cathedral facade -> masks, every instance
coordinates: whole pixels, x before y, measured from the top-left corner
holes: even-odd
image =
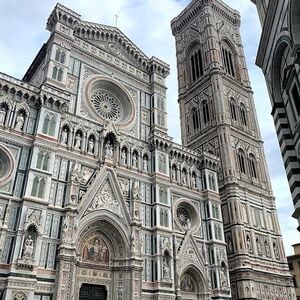
[[[287,268],[276,211],[269,180],[239,33],[239,15],[218,0],[193,1],[171,24],[176,41],[178,63],[179,93],[183,146],[175,143],[167,132],[166,89],[165,82],[170,67],[156,57],[149,58],[117,28],[85,21],[75,12],[58,3],[48,18],[47,27],[51,35],[37,55],[21,81],[0,72],[0,299],[5,300],[108,300],[226,299],[295,299]]]
[[[129,299],[212,299],[230,299],[231,295],[217,178],[220,160],[210,153],[192,151],[175,143],[167,134],[166,90],[165,79],[170,71],[168,65],[157,58],[148,58],[117,28],[82,21],[80,15],[58,4],[49,17],[47,27],[51,34],[48,41],[42,47],[22,80],[18,80],[4,74],[0,75],[1,136],[0,143],[1,272],[0,287],[2,300]]]

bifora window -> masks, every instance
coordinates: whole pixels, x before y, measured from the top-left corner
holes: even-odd
[[[236,73],[235,71],[233,55],[232,51],[229,46],[225,43],[223,43],[222,48],[223,62],[226,73],[227,73],[232,76],[235,77]]]
[[[204,73],[203,68],[203,64],[202,55],[200,49],[197,49],[191,53],[190,58],[191,75],[192,81],[195,81],[199,79]]]

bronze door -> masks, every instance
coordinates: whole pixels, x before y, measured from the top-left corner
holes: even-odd
[[[79,295],[79,300],[107,300],[107,294],[106,287],[101,285],[86,284],[82,284]]]

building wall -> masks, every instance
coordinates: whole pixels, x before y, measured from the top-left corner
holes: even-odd
[[[263,25],[262,35],[257,57],[257,63],[263,70],[270,96],[272,107],[272,112],[288,180],[295,208],[294,216],[300,223],[299,204],[299,170],[300,166],[299,161],[299,123],[300,117],[299,90],[299,57],[298,53],[299,17],[299,3],[296,1],[275,1],[269,3]]]
[[[288,259],[289,269],[293,277],[293,280],[295,288],[297,299],[297,300],[300,299],[300,251],[299,244],[295,244],[294,246],[293,244],[294,250],[294,255],[288,256],[287,259]]]

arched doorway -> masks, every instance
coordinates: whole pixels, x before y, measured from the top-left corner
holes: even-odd
[[[79,300],[106,300],[107,298],[107,292],[106,287],[102,285],[86,284],[82,284],[79,294]]]
[[[82,300],[110,300],[119,298],[126,299],[131,287],[132,274],[128,270],[129,242],[125,236],[124,229],[117,222],[116,218],[113,219],[109,212],[102,212],[101,218],[99,215],[94,219],[93,217],[96,213],[91,214],[87,225],[82,224],[83,229],[80,232],[77,243],[77,248],[75,292],[75,299]]]
[[[203,279],[198,270],[197,270],[193,267],[189,267],[182,275],[180,278],[180,282],[181,298],[183,300],[202,300],[207,299],[206,296],[207,292],[204,283]]]

